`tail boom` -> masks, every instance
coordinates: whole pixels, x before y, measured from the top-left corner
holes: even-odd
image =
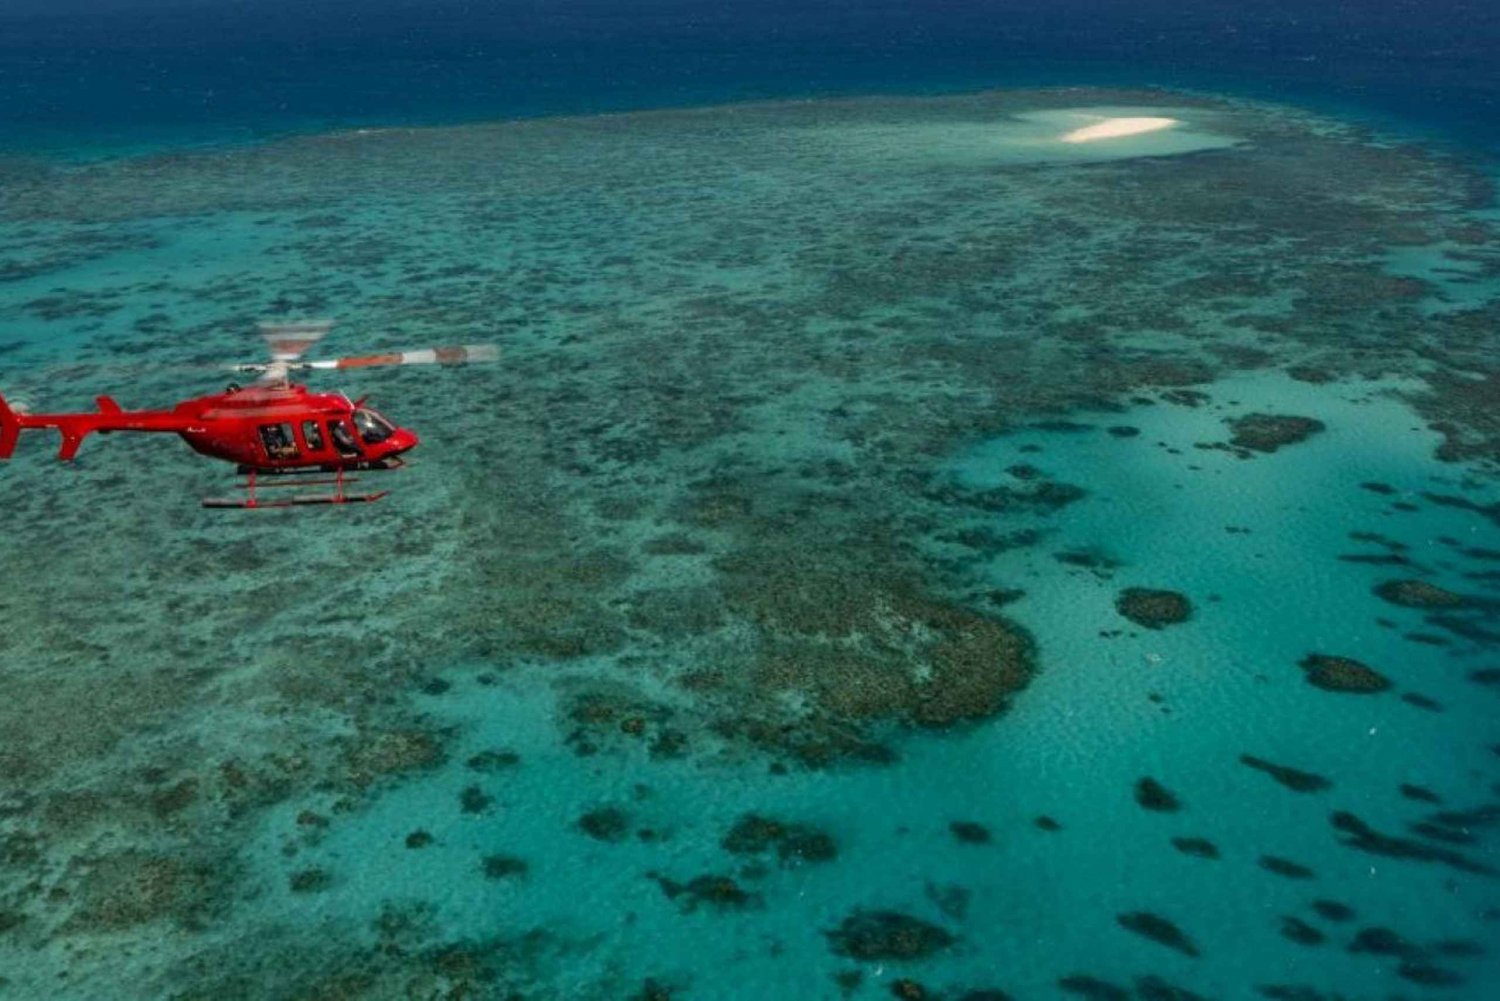
[[[170,411],[124,411],[110,396],[97,397],[98,412],[66,414],[32,414],[14,411],[0,395],[0,460],[9,459],[13,455],[21,430],[56,428],[62,439],[58,454],[59,460],[68,461],[75,457],[84,438],[93,432],[130,431],[154,431],[179,432],[189,427],[189,421]]]

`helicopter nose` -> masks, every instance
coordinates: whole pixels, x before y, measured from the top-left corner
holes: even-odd
[[[397,429],[391,436],[392,453],[403,453],[410,450],[419,444],[420,440],[415,433],[405,429]]]

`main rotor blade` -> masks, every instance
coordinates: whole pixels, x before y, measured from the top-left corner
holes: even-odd
[[[455,346],[409,351],[298,362],[293,364],[293,368],[322,369],[346,369],[381,366],[424,364],[452,365],[496,361],[500,353],[495,345],[479,345]]]
[[[261,322],[257,326],[266,342],[273,362],[294,362],[326,335],[333,324],[332,320],[318,320],[286,323]]]

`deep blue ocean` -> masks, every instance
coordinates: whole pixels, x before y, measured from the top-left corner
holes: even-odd
[[[1194,88],[1285,100],[1394,122],[1465,144],[1493,149],[1500,136],[1500,5],[1482,0],[1197,0],[1191,4],[1158,0],[758,0],[752,4],[699,0],[283,0],[8,0],[0,5],[0,142],[7,146],[135,145],[144,140],[217,141],[330,126],[442,122],[843,93],[946,91],[1000,86],[1141,84]]]

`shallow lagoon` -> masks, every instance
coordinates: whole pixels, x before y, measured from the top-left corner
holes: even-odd
[[[1065,91],[779,104],[301,138],[261,147],[74,166],[7,160],[0,211],[4,392],[59,410],[108,390],[139,406],[214,387],[210,363],[254,356],[252,320],[277,313],[335,315],[335,351],[495,339],[506,353],[498,368],[351,376],[348,384],[425,437],[390,501],[366,511],[218,516],[195,507],[224,477],[169,440],[90,440],[76,469],[52,468],[45,439],[30,439],[0,478],[7,590],[2,601],[0,976],[22,997],[183,996],[481,996],[882,997],[903,977],[944,998],[983,988],[1046,997],[1086,975],[1151,998],[1154,977],[1209,997],[1257,997],[1259,985],[1304,985],[1322,996],[1487,996],[1496,981],[1494,728],[1496,583],[1495,254],[1487,181],[1462,163],[1285,109],[1172,94]],[[900,911],[954,937],[926,959],[837,954],[833,931],[857,909]],[[722,845],[749,812],[831,836],[834,860]],[[1358,659],[1392,682],[1378,695],[1320,691],[1297,665],[1311,653]],[[1315,418],[1323,430],[1269,452],[1233,445],[1231,421],[1257,413]],[[1057,138],[1099,112],[1180,118],[1170,130],[1077,146]],[[1115,610],[1129,587],[1177,590],[1192,603],[1188,621],[1149,630]],[[1412,578],[1464,596],[1456,610],[1400,608],[1371,589]],[[1241,754],[1327,778],[1330,787],[1301,793],[1240,762]],[[1142,912],[1171,921],[1191,949],[1131,932]],[[1178,808],[1148,810],[1136,798],[1141,778],[1158,781]],[[1330,821],[1341,810],[1387,838],[1359,840]],[[1333,921],[1313,901],[1345,903],[1358,917]]]

